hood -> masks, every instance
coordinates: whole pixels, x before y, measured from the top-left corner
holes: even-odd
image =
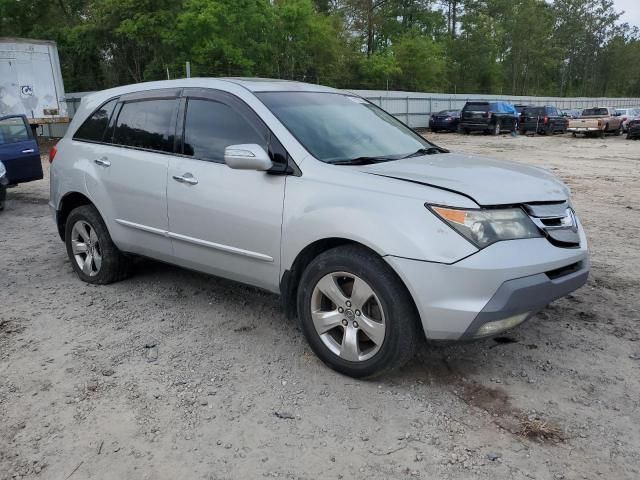
[[[431,186],[455,192],[471,198],[479,205],[485,206],[539,202],[562,201],[567,200],[569,196],[568,188],[552,174],[542,169],[515,163],[466,154],[445,153],[410,158],[358,167],[363,172]]]

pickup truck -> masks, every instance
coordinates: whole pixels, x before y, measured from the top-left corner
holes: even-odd
[[[614,108],[608,107],[597,107],[583,110],[581,115],[576,119],[569,120],[567,131],[572,133],[574,137],[579,133],[587,135],[597,135],[601,137],[608,133],[613,133],[617,135],[622,135],[622,119],[620,115],[616,113]]]

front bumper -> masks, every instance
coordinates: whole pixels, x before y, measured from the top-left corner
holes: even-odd
[[[554,300],[566,295],[580,287],[587,281],[590,267],[586,239],[580,226],[580,248],[562,248],[554,246],[545,238],[505,241],[496,243],[454,264],[435,263],[390,256],[384,257],[402,279],[409,290],[417,306],[427,338],[437,340],[462,340],[476,338],[479,330],[485,324],[518,316],[520,322],[532,316]]]

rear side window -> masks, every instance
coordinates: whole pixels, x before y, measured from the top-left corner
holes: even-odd
[[[97,109],[81,126],[74,135],[73,139],[102,142],[112,113],[117,102],[117,98],[107,102]]]
[[[24,120],[22,117],[11,117],[0,120],[0,145],[3,144],[15,143],[25,141],[30,139],[30,135]]]
[[[184,128],[184,140],[183,153],[200,159],[218,162],[224,162],[224,151],[227,146],[238,144],[258,144],[267,150],[267,141],[242,115],[228,105],[213,100],[195,99],[188,99],[186,110]]]
[[[178,102],[174,99],[155,99],[153,100],[133,101],[124,103],[118,115],[114,131],[113,144],[145,149],[168,152],[173,152],[175,110]]]

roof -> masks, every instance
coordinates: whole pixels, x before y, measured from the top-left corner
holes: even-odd
[[[151,90],[167,88],[211,88],[227,90],[239,87],[252,92],[283,91],[291,92],[295,91],[318,92],[334,93],[341,91],[332,88],[319,85],[301,82],[275,79],[255,78],[226,78],[196,77],[171,80],[138,83],[112,88],[91,94],[97,97],[121,95],[129,93],[140,92]]]
[[[22,43],[33,44],[56,45],[56,42],[52,40],[30,39],[29,38],[7,37],[0,37],[0,43]]]

